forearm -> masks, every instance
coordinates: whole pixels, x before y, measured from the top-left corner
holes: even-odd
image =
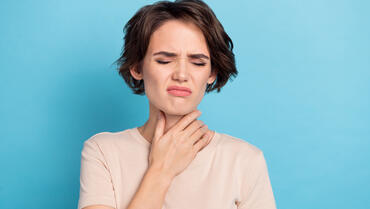
[[[173,178],[170,177],[161,172],[160,170],[153,167],[150,167],[147,171],[142,180],[139,187],[131,201],[126,209],[161,209],[163,205],[164,200],[169,187],[171,184]]]

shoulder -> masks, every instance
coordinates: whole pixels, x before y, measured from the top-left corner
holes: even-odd
[[[99,143],[97,144],[102,144],[107,143],[115,139],[117,136],[119,132],[111,132],[105,131],[103,132],[99,132],[92,135],[85,141],[85,143],[90,142]]]
[[[130,134],[131,129],[127,129],[125,130],[116,132],[112,132],[106,131],[97,133],[91,136],[86,140],[84,142],[84,147],[89,146],[93,146],[99,149],[103,152],[106,151],[112,151],[118,148],[119,147],[125,146],[125,144],[132,143],[132,142],[133,141],[128,139],[132,138]]]
[[[262,150],[258,147],[256,145],[252,144],[246,140],[227,134],[223,133],[220,133],[220,141],[221,149],[241,156],[242,157],[255,157],[262,154]]]
[[[226,134],[221,134],[220,144],[219,148],[223,154],[222,157],[228,159],[228,163],[232,164],[235,169],[235,174],[238,179],[255,179],[257,175],[266,170],[266,163],[263,151],[255,145],[243,139]]]

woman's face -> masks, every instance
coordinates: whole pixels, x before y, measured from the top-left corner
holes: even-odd
[[[142,74],[138,74],[131,69],[131,73],[135,78],[144,80],[145,93],[152,105],[168,114],[175,115],[184,115],[196,109],[204,96],[207,85],[213,82],[217,74],[211,75],[211,64],[210,55],[205,38],[202,32],[198,27],[191,23],[187,23],[176,20],[170,20],[161,25],[151,36],[146,54],[141,64]],[[171,94],[167,89],[171,86],[188,87],[191,91],[191,95],[182,96]]]

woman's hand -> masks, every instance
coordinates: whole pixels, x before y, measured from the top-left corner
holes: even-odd
[[[171,179],[183,171],[191,162],[199,151],[209,144],[211,139],[212,133],[204,123],[196,118],[200,116],[201,112],[196,110],[182,117],[171,129],[169,129],[163,136],[165,125],[165,117],[161,111],[160,114],[155,131],[154,137],[152,141],[151,149],[149,157],[149,166],[157,168],[162,172],[167,173]]]

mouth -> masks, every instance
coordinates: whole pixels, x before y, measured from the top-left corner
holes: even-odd
[[[191,93],[192,92],[180,90],[168,90],[168,93],[174,96],[189,96]]]
[[[187,96],[191,95],[192,92],[191,89],[190,89],[186,87],[175,86],[171,86],[167,88],[167,92],[172,95],[175,96]]]

